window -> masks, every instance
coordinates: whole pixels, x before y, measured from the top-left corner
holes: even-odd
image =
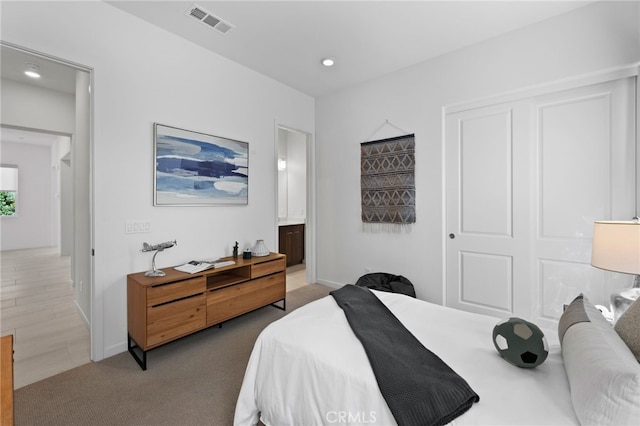
[[[0,216],[16,216],[16,201],[18,186],[18,167],[14,165],[2,165],[0,168]]]

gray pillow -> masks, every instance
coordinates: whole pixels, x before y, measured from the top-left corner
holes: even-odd
[[[640,298],[633,302],[618,320],[615,325],[614,329],[626,344],[639,362],[640,362]]]

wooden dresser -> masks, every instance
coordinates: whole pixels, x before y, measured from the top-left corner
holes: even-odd
[[[13,403],[14,389],[13,362],[13,335],[8,335],[0,338],[0,398],[1,402],[0,409],[0,426],[10,426],[14,424],[14,407]]]
[[[227,320],[270,304],[284,310],[286,306],[286,255],[271,253],[270,255],[251,259],[227,258],[222,260],[235,260],[234,265],[211,269],[195,274],[183,273],[172,268],[162,269],[167,274],[162,277],[147,277],[143,272],[127,275],[128,350],[143,370],[146,370],[146,351],[213,325],[220,325]],[[274,304],[281,301],[281,307]]]

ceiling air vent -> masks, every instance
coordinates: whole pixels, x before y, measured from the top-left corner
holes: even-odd
[[[186,14],[196,19],[203,24],[211,28],[224,35],[234,27],[233,25],[212,14],[203,8],[193,3],[193,6],[188,10]]]

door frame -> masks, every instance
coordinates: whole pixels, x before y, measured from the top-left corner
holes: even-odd
[[[315,148],[315,140],[312,132],[300,129],[280,123],[276,122],[274,128],[274,166],[273,164],[275,189],[274,202],[274,208],[276,221],[274,228],[274,239],[277,248],[279,235],[278,224],[278,175],[277,171],[278,153],[278,129],[299,133],[306,136],[306,207],[305,230],[305,253],[306,279],[308,283],[314,283],[317,281],[316,258],[316,185]]]
[[[88,142],[89,156],[88,161],[89,179],[87,203],[86,207],[89,213],[89,233],[86,237],[88,241],[88,246],[91,250],[88,275],[90,281],[87,286],[89,291],[90,309],[89,327],[90,341],[90,359],[95,361],[97,356],[101,359],[104,352],[103,329],[103,312],[101,308],[97,313],[97,309],[103,306],[99,301],[95,291],[94,242],[95,223],[94,218],[94,153],[94,113],[95,109],[94,100],[94,68],[77,63],[45,53],[8,42],[0,40],[1,46],[22,52],[33,56],[64,65],[76,70],[88,73],[90,89],[88,118],[89,134]],[[76,255],[74,249],[72,264]],[[71,135],[72,145],[75,135]],[[78,234],[78,230],[74,228],[74,234]],[[74,193],[74,198],[78,198]]]
[[[441,123],[442,131],[441,147],[442,157],[442,201],[442,231],[441,235],[442,265],[442,305],[447,307],[447,283],[449,278],[447,274],[447,237],[448,233],[447,212],[447,168],[446,147],[448,135],[446,131],[446,120],[448,115],[466,110],[480,108],[502,103],[513,102],[529,98],[600,83],[626,78],[636,78],[636,121],[635,125],[636,167],[640,164],[640,137],[638,130],[640,115],[638,108],[640,101],[640,63],[590,73],[503,93],[474,100],[465,101],[449,105],[445,105],[442,109]],[[635,185],[636,199],[636,211],[640,210],[640,172],[636,171]]]

